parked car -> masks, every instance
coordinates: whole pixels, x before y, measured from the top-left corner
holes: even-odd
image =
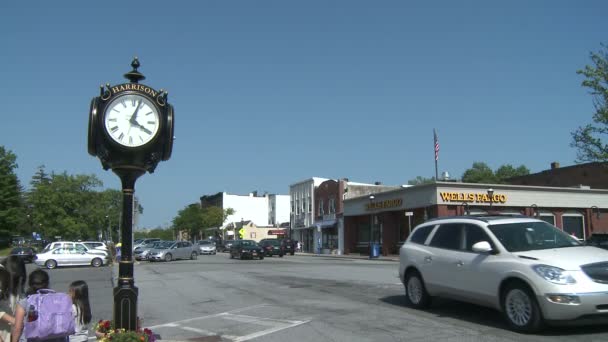
[[[434,219],[417,226],[400,249],[399,275],[405,287],[406,301],[411,307],[422,308],[428,306],[434,296],[454,298],[494,308],[502,312],[510,328],[518,332],[530,333],[541,330],[545,322],[567,321],[605,315],[605,309],[608,305],[608,251],[582,244],[576,239],[546,222],[528,217],[484,216],[466,216]]]
[[[251,240],[238,240],[234,241],[229,251],[231,259],[238,257],[240,259],[249,259],[258,258],[263,261],[264,257],[264,253],[262,249],[255,241]]]
[[[133,250],[134,250],[138,247],[143,246],[152,242],[162,241],[161,240],[160,238],[146,238],[144,239],[140,239],[134,240],[133,245]]]
[[[217,251],[215,243],[213,241],[205,240],[200,240],[198,242],[200,254],[202,254],[215,255]]]
[[[110,252],[97,249],[87,247],[84,243],[80,242],[62,241],[57,241],[49,244],[40,252],[46,252],[58,248],[75,248],[78,250],[85,251],[91,254],[95,254],[104,256],[108,257]]]
[[[145,245],[141,246],[138,247],[134,250],[133,255],[136,260],[147,260],[148,255],[151,250],[158,247],[162,242],[163,241],[154,241],[156,242],[151,242]]]
[[[97,254],[93,254],[73,247],[61,247],[49,250],[43,253],[39,253],[34,257],[34,261],[37,266],[44,267],[51,269],[61,266],[84,266],[89,265],[95,267],[100,267],[109,263],[109,257]]]
[[[287,238],[281,240],[281,245],[284,251],[284,254],[289,254],[293,256],[295,253],[296,247],[296,243],[294,240]]]
[[[166,241],[161,243],[153,249],[150,250],[148,254],[148,261],[170,261],[180,259],[197,259],[199,252],[198,253],[199,248],[198,245],[194,245],[187,241]]]
[[[11,250],[9,255],[14,255],[20,258],[26,263],[32,263],[36,254],[36,252],[34,248],[30,247],[16,247]]]
[[[608,250],[608,234],[597,233],[593,233],[585,242],[586,245],[592,246]]]
[[[82,243],[89,248],[93,249],[97,249],[109,252],[109,248],[107,246],[104,242],[96,241],[83,241]]]
[[[264,253],[265,256],[269,256],[271,257],[275,255],[278,255],[279,257],[283,257],[285,253],[280,241],[276,239],[264,239],[260,241],[259,245],[262,249]]]
[[[223,246],[222,252],[230,252],[230,250],[235,240],[228,240],[230,241],[225,241],[225,244]],[[218,247],[216,246],[216,248],[220,248]]]

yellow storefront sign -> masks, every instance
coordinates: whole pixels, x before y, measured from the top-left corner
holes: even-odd
[[[366,204],[366,208],[367,210],[380,209],[388,208],[399,207],[402,205],[402,199],[390,199],[388,200],[379,201],[368,203]]]
[[[490,196],[486,193],[473,193],[451,192],[440,192],[440,196],[443,202],[465,202],[486,203],[490,203]],[[503,194],[493,194],[491,201],[493,203],[507,203],[507,196]]]

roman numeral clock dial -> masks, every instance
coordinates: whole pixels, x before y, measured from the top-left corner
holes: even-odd
[[[124,95],[116,98],[109,103],[105,110],[104,123],[105,130],[109,137],[117,143],[123,146],[133,148],[142,146],[154,139],[158,132],[159,128],[159,113],[156,107],[150,100],[143,96],[135,94],[130,95]]]

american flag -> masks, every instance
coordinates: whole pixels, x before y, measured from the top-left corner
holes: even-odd
[[[435,158],[436,162],[438,160],[439,152],[439,143],[436,131],[434,128],[434,144]]]

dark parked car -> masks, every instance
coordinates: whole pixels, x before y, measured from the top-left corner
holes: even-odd
[[[592,246],[608,250],[608,234],[601,234],[593,233],[585,242],[586,245]]]
[[[295,255],[296,244],[294,240],[287,238],[282,240],[281,241],[281,245],[283,249],[284,253],[285,254]]]
[[[271,257],[275,255],[278,255],[279,257],[283,257],[285,253],[280,241],[276,239],[265,239],[261,241],[260,240],[259,246],[263,249],[265,256],[269,256]]]
[[[230,241],[225,241],[225,243],[224,244],[216,245],[216,249],[219,251],[224,252],[230,252],[230,250],[234,242],[234,240],[228,240]]]
[[[22,259],[24,262],[28,263],[32,263],[36,254],[36,251],[31,247],[16,247],[18,248],[13,248],[10,253],[10,255],[15,255]]]
[[[250,258],[248,259],[258,258],[263,261],[264,257],[264,253],[262,249],[255,241],[251,240],[238,240],[233,242],[229,252],[231,259],[237,257],[240,259]]]

